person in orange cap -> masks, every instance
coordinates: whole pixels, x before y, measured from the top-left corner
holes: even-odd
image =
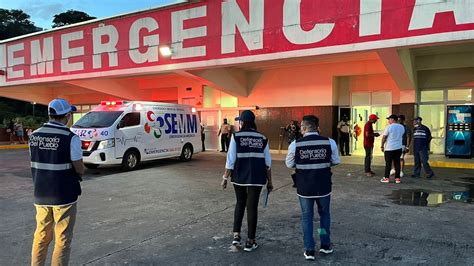
[[[373,129],[373,124],[377,122],[379,118],[377,115],[373,114],[372,113],[369,117],[369,121],[365,124],[364,129],[364,147],[366,155],[365,158],[365,172],[366,176],[371,177],[375,175],[375,174],[371,169],[371,165],[373,154],[373,152],[375,137],[379,137],[379,133],[375,133]]]

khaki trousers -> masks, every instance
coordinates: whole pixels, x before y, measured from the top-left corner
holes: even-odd
[[[53,234],[55,240],[54,249],[52,257],[52,265],[68,265],[73,234],[73,229],[76,219],[77,207],[76,203],[70,205],[46,207],[47,206],[36,206],[36,220],[37,226],[34,235],[32,250],[32,265],[44,265],[45,263],[48,251],[48,247],[53,238]]]

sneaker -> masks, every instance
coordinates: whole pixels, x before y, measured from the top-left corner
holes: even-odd
[[[400,177],[403,177],[404,176],[404,172],[402,170],[400,173]]]
[[[364,174],[368,177],[372,177],[375,175],[370,172],[368,172]]]
[[[390,179],[385,177],[381,179],[380,182],[385,183],[390,183]]]
[[[330,246],[326,245],[321,245],[319,252],[321,253],[328,254],[332,254],[333,252],[332,246],[328,245]]]
[[[396,178],[395,181],[396,184],[400,184],[401,183],[401,179],[400,178]]]
[[[244,248],[244,251],[250,252],[254,250],[258,247],[258,244],[254,241],[253,243],[249,243],[251,242],[247,240]]]
[[[411,177],[414,178],[420,178],[420,176],[418,175],[412,174]]]
[[[432,173],[426,177],[428,178],[426,179],[430,179],[434,177],[434,173]]]
[[[305,259],[308,260],[315,260],[315,253],[314,249],[313,251],[308,251],[308,250],[304,252]]]
[[[241,243],[241,239],[240,235],[236,234],[235,234],[233,238],[232,245],[237,246],[239,246]]]
[[[391,169],[390,172],[390,176],[396,175],[394,174],[396,173],[395,169]]]

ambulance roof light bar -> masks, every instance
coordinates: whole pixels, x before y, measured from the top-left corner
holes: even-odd
[[[101,101],[101,105],[111,106],[122,105],[125,103],[122,101]]]

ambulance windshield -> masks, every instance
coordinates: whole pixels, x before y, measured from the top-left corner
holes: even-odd
[[[110,127],[117,119],[123,112],[124,111],[100,111],[98,112],[90,112],[85,115],[76,122],[72,127],[75,128],[101,128]]]

